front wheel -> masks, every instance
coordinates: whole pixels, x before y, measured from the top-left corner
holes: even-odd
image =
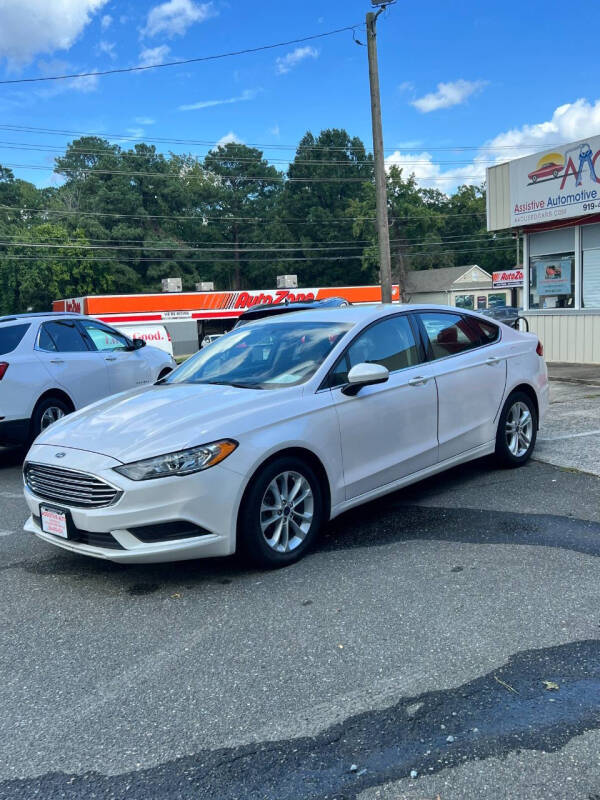
[[[311,467],[300,458],[284,456],[271,462],[253,479],[240,510],[238,533],[238,541],[241,551],[251,562],[260,567],[275,568],[286,566],[302,558],[316,539],[323,522],[323,493],[319,480]]]
[[[495,454],[497,459],[503,466],[516,467],[523,465],[531,456],[536,442],[538,422],[535,406],[529,395],[523,392],[513,392],[507,399],[500,416],[497,432]]]

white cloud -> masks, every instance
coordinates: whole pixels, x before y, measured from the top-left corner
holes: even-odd
[[[270,127],[269,132],[272,136],[276,137],[280,137],[280,127],[278,123],[271,128]]]
[[[154,48],[145,48],[140,52],[139,61],[139,66],[150,66],[162,63],[169,57],[170,51],[170,47],[166,45],[161,45]]]
[[[557,107],[549,120],[521,126],[499,134],[486,142],[476,151],[474,157],[466,164],[458,162],[455,167],[446,168],[439,164],[440,155],[433,155],[426,150],[419,152],[407,152],[399,149],[385,159],[388,169],[394,164],[402,168],[405,176],[413,174],[420,185],[439,189],[449,194],[462,184],[480,185],[485,179],[486,167],[540,151],[550,147],[598,134],[600,130],[600,98],[593,103],[581,98]],[[465,151],[459,154],[460,161],[464,161]],[[448,151],[444,151],[444,160],[448,160]]]
[[[152,37],[162,33],[171,38],[184,35],[190,26],[196,23],[203,22],[217,14],[212,2],[198,3],[191,0],[169,0],[151,9],[148,15],[146,25],[142,31],[144,35]]]
[[[461,79],[453,82],[443,83],[438,83],[437,88],[437,92],[431,93],[411,101],[411,104],[423,113],[428,113],[438,109],[447,108],[462,104],[471,96],[480,91],[487,85],[487,81],[468,81]]]
[[[103,31],[107,30],[111,25],[113,21],[113,17],[109,14],[107,14],[102,17],[101,22],[101,27]]]
[[[278,74],[287,74],[300,63],[308,58],[317,59],[319,55],[319,51],[310,46],[305,46],[303,47],[299,47],[282,57],[276,58],[276,66]]]
[[[249,101],[255,99],[258,93],[258,90],[245,90],[241,95],[229,98],[223,99],[201,101],[191,104],[179,106],[179,111],[189,111],[198,110],[223,105],[236,104],[234,103]]]
[[[415,86],[413,82],[411,81],[404,81],[398,87],[400,92],[411,92],[415,90]]]
[[[156,122],[156,120],[152,118],[146,117],[137,117],[136,116],[135,121],[138,125],[145,126],[154,125]]]
[[[97,46],[96,50],[98,54],[105,54],[113,60],[117,57],[115,52],[116,44],[113,42],[109,42],[102,39]]]
[[[130,135],[123,140],[125,141],[139,141],[143,138],[145,133],[144,129],[140,127],[141,128],[129,128],[125,131]]]
[[[220,138],[213,149],[216,149],[220,147],[230,143],[244,144],[240,137],[232,131],[228,133]]]
[[[90,21],[93,14],[106,4],[107,0],[61,0],[57,3],[46,0],[0,0],[0,59],[4,58],[13,66],[23,65],[30,62],[37,53],[51,53],[57,50],[68,50],[79,36]]]

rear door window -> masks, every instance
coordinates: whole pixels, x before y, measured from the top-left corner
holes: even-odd
[[[88,352],[89,350],[82,336],[74,322],[52,321],[43,324],[41,329],[38,344],[39,349],[51,352]]]
[[[499,339],[499,330],[498,326],[490,322],[484,321],[474,317],[469,317],[468,320],[471,325],[479,332],[481,344],[489,344],[495,342]]]
[[[7,327],[0,327],[0,355],[4,355],[13,352],[22,340],[25,334],[30,327],[30,323],[25,324],[11,325]]]
[[[418,316],[425,330],[426,336],[429,342],[432,356],[435,360],[462,353],[481,345],[480,334],[478,330],[470,325],[464,317],[456,314],[440,312],[419,312]]]

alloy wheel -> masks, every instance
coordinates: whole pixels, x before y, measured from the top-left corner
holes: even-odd
[[[523,401],[518,401],[511,406],[506,419],[505,428],[506,441],[508,449],[513,456],[520,458],[526,454],[531,444],[533,432],[533,420],[531,412],[527,405]]]
[[[60,407],[54,406],[50,406],[43,412],[40,423],[40,430],[42,431],[49,427],[52,424],[65,416],[65,412]]]
[[[313,492],[307,479],[300,473],[293,471],[287,471],[279,474],[270,482],[263,496],[260,509],[260,524],[263,537],[269,547],[279,553],[288,553],[298,548],[309,533],[312,524],[315,504]]]

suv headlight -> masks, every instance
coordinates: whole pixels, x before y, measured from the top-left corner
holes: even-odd
[[[207,469],[221,462],[231,454],[238,446],[238,442],[229,439],[225,439],[213,443],[127,464],[113,469],[131,480],[139,481],[171,476],[183,476]]]

